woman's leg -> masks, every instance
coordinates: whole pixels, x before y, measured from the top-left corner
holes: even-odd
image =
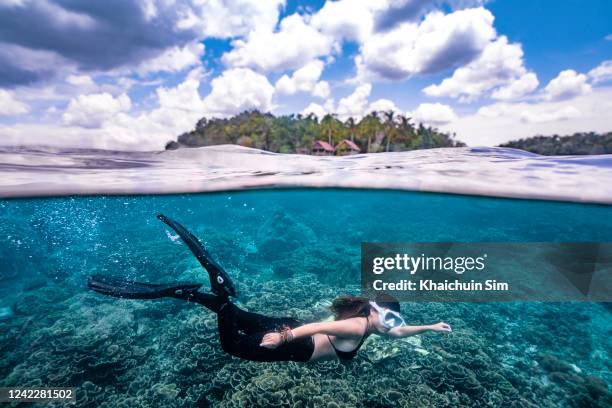
[[[247,334],[273,331],[278,330],[285,326],[294,327],[301,325],[301,323],[296,319],[289,317],[271,317],[256,313],[245,311],[230,302],[225,309],[224,307],[224,315],[232,319],[238,330]]]
[[[256,313],[244,311],[237,306],[230,302],[228,298],[199,292],[188,293],[183,296],[174,296],[186,300],[201,304],[210,310],[218,314],[223,310],[224,328],[230,327],[230,325],[238,331],[248,334],[278,330],[284,326],[295,327],[301,324],[299,321],[290,317],[271,317]]]
[[[222,348],[227,353],[240,358],[255,361],[308,361],[314,350],[314,344],[310,338],[298,340],[288,344],[284,344],[275,349],[269,349],[259,346],[265,333],[278,330],[284,326],[295,327],[302,325],[299,321],[291,317],[282,318],[270,317],[255,313],[244,311],[232,303],[225,297],[196,292],[191,294],[188,300],[198,303],[217,313],[219,337]]]
[[[88,281],[89,288],[97,292],[116,297],[136,299],[155,299],[167,297],[172,297],[200,304],[206,307],[217,314],[220,341],[223,348],[228,353],[240,358],[257,361],[308,361],[314,349],[311,339],[302,339],[283,345],[276,349],[267,349],[259,346],[265,333],[277,330],[283,326],[296,327],[301,323],[294,318],[276,318],[245,311],[230,302],[227,296],[220,296],[198,292],[200,284],[148,284],[121,279],[94,275]]]
[[[228,297],[219,296],[211,294],[203,293],[197,291],[191,292],[176,294],[173,297],[193,302],[200,304],[204,306],[213,312],[218,313],[223,305],[227,303],[230,303]]]
[[[227,296],[220,296],[199,292],[200,284],[184,283],[154,284],[138,282],[118,277],[94,275],[88,279],[88,287],[96,292],[120,298],[141,299],[157,299],[167,297],[171,297],[201,304],[217,314],[225,304],[232,305],[226,311],[241,331],[248,333],[259,331],[273,330],[282,324],[278,318],[272,318],[258,314],[244,311],[230,303]]]
[[[263,326],[269,326],[266,321],[266,317],[245,311],[230,302],[228,298],[215,295],[198,292],[179,294],[175,297],[200,304],[217,314],[219,338],[223,350],[229,354],[242,358],[253,360],[258,354],[252,351],[258,347],[262,337],[255,332],[259,327],[261,331],[267,330]],[[269,358],[262,361],[274,361]]]

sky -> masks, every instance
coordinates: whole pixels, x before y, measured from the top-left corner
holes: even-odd
[[[493,146],[511,140],[535,135],[570,134],[581,131],[612,132],[612,3],[608,0],[536,0],[346,0],[328,1],[250,0],[107,0],[103,2],[71,0],[0,0],[0,145],[36,145],[131,150],[160,150],[179,134],[191,130],[200,117],[227,117],[248,109],[281,114],[335,114],[341,119],[358,118],[372,111],[394,111],[411,117],[413,121],[452,133],[470,146]]]

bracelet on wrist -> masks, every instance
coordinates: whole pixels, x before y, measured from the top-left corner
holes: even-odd
[[[282,327],[280,331],[281,342],[283,343],[287,343],[292,341],[294,337],[293,333],[289,327]]]

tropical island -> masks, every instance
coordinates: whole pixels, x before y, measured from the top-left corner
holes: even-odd
[[[508,142],[500,145],[500,147],[508,147],[515,148],[543,155],[584,155],[607,154],[612,154],[612,132],[601,134],[593,132],[584,132],[566,136],[552,135],[554,136],[544,136],[540,135]]]
[[[184,147],[197,147],[227,144],[234,144],[279,153],[287,153],[321,155],[345,155],[363,153],[394,152],[445,147],[465,147],[464,143],[456,139],[455,135],[439,131],[435,128],[421,124],[415,125],[410,118],[392,111],[382,112],[372,112],[359,120],[352,118],[342,121],[336,115],[328,114],[320,120],[313,114],[307,115],[295,114],[280,116],[253,110],[244,112],[229,118],[202,118],[197,122],[194,130],[179,135],[176,141],[171,141],[166,144],[166,150],[172,150]],[[545,136],[541,135],[510,141],[498,146],[515,148],[543,155],[577,155],[612,154],[612,132],[601,134],[593,132],[584,132],[566,136]]]
[[[273,152],[321,155],[342,155],[362,153],[390,152],[443,147],[461,147],[466,145],[455,139],[455,136],[421,124],[416,125],[411,122],[411,118],[392,112],[372,112],[359,120],[350,118],[342,122],[336,115],[328,114],[320,120],[313,114],[276,116],[255,110],[243,112],[230,118],[199,119],[194,130],[179,135],[177,141],[171,141],[166,146],[167,151],[183,147],[197,147],[224,144],[235,144]]]

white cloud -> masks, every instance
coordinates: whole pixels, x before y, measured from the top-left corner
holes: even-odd
[[[141,0],[140,5],[141,9],[146,21],[148,22],[150,21],[158,15],[158,10],[154,0]]]
[[[506,36],[501,36],[493,42],[489,43],[482,53],[477,59],[466,65],[455,70],[452,76],[443,80],[440,84],[427,86],[423,91],[429,96],[459,98],[463,101],[470,101],[488,91],[495,89],[491,97],[497,99],[513,99],[521,97],[535,89],[539,83],[535,74],[527,72],[523,62],[523,52],[520,44],[509,44]]]
[[[91,76],[87,75],[70,75],[66,78],[66,82],[74,86],[85,87],[91,87],[95,85],[95,84]]]
[[[160,54],[153,58],[148,60],[142,61],[136,69],[137,72],[142,75],[153,72],[178,72],[183,70],[200,64],[200,58],[203,57],[205,46],[198,42],[194,42],[186,45],[182,47],[176,46],[168,48]]]
[[[27,113],[31,110],[27,104],[17,100],[12,92],[6,90],[0,89],[0,115],[18,115]]]
[[[583,114],[577,108],[571,105],[560,104],[536,103],[499,103],[482,107],[477,111],[477,115],[488,119],[508,117],[512,117],[524,123],[541,123],[561,121],[578,118]]]
[[[313,95],[324,99],[328,97],[330,93],[330,89],[329,84],[325,81],[318,81],[321,75],[324,67],[323,61],[319,60],[315,60],[308,63],[301,68],[294,72],[292,76],[284,75],[275,83],[276,91],[281,94],[291,95],[300,92],[307,92]]]
[[[583,131],[608,132],[612,127],[612,116],[608,113],[612,111],[612,87],[594,88],[592,92],[580,95],[570,100],[559,100],[549,101],[541,99],[528,102],[498,103],[480,108],[477,113],[460,117],[451,123],[440,128],[445,131],[456,132],[458,139],[470,145],[478,145],[493,146],[511,140],[539,135],[566,135]]]
[[[306,23],[303,17],[297,14],[292,14],[281,21],[279,30],[275,32],[265,28],[257,28],[250,33],[246,40],[239,39],[232,42],[233,49],[223,55],[222,60],[225,64],[231,67],[252,67],[264,71],[282,71],[299,68],[308,62],[321,56],[325,56],[331,53],[335,42],[329,37],[324,35]]]
[[[180,30],[199,29],[203,37],[229,38],[246,35],[250,32],[257,29],[273,30],[278,20],[280,9],[285,4],[284,0],[206,0],[196,0],[192,6],[183,10],[183,15],[177,25]]]
[[[317,82],[312,91],[312,95],[321,98],[327,98],[331,95],[331,90],[328,82],[326,81],[321,81]]]
[[[52,122],[33,125],[21,124],[10,126],[0,126],[0,140],[4,144],[71,146],[89,148],[137,150],[162,150],[167,141],[175,139],[178,134],[192,129],[196,121],[204,115],[204,102],[199,94],[199,77],[196,70],[187,75],[184,81],[175,87],[158,87],[154,94],[157,105],[153,110],[137,113],[129,112],[129,97],[122,95],[115,97],[109,94],[84,95],[74,98],[62,118],[63,125]]]
[[[284,95],[292,95],[297,92],[298,92],[298,88],[296,83],[297,81],[293,78],[289,77],[289,75],[284,75],[279,78],[274,87],[279,94]],[[307,88],[302,90],[305,92],[311,90],[313,85],[312,85]]]
[[[335,102],[333,98],[328,98],[323,105],[324,108],[329,112],[335,111]]]
[[[414,111],[406,113],[416,121],[428,125],[437,126],[449,123],[457,119],[457,116],[450,106],[439,103],[422,103]]]
[[[209,114],[215,116],[226,116],[235,114],[248,109],[257,109],[264,112],[273,110],[272,99],[274,92],[274,88],[268,81],[266,77],[247,68],[234,68],[226,71],[220,76],[213,79],[211,83],[212,88],[211,92],[204,100],[204,110]]]
[[[567,70],[561,71],[557,77],[551,80],[544,90],[544,97],[548,100],[558,100],[569,99],[587,93],[591,91],[591,87],[587,82],[587,76],[583,74],[578,74],[575,70]]]
[[[595,84],[612,80],[612,60],[608,60],[603,62],[598,66],[590,71],[589,70],[588,76],[594,84]]]
[[[118,71],[135,70],[142,61],[151,59],[176,46],[181,47],[202,38],[197,29],[181,30],[175,27],[181,12],[186,10],[193,1],[157,0],[127,0],[106,4],[104,8],[91,2],[68,3],[56,0],[28,1],[21,7],[12,8],[2,21],[3,34],[0,49],[0,64],[3,68],[0,77],[0,87],[13,87],[38,83],[45,85],[68,72],[76,72],[94,74],[98,77],[107,74],[113,75]]]
[[[396,113],[401,113],[401,110],[396,106],[394,102],[388,99],[379,99],[371,103],[370,104],[367,110],[367,113],[375,111],[378,112],[385,112],[392,111]]]
[[[42,78],[51,77],[58,72],[72,72],[76,71],[76,65],[67,59],[52,51],[41,49],[33,49],[6,42],[0,41],[0,62],[8,63],[3,67],[6,71],[0,77],[0,86],[4,87],[6,86],[11,87],[17,84],[21,84],[25,85],[39,81]],[[13,70],[17,70],[17,72],[10,73]],[[22,77],[29,78],[24,81]]]
[[[562,121],[580,117],[581,113],[578,109],[572,106],[567,106],[562,108],[549,111],[537,111],[525,110],[520,113],[520,118],[523,122],[534,123],[542,123],[549,122]]]
[[[402,112],[393,101],[386,99],[380,99],[368,104],[368,99],[370,95],[372,88],[371,84],[363,84],[355,88],[352,94],[340,99],[336,107],[333,99],[327,99],[323,105],[315,103],[310,103],[301,113],[305,115],[313,112],[319,119],[329,113],[335,113],[340,120],[345,120],[351,117],[358,119],[369,113],[374,111],[381,112],[385,112],[392,111],[398,114]]]
[[[532,72],[529,72],[512,81],[507,85],[496,89],[491,95],[493,99],[506,100],[517,99],[535,90],[539,84],[536,74]]]
[[[160,87],[156,89],[156,93],[160,108],[167,110],[176,110],[176,113],[200,112],[202,114],[204,110],[204,105],[198,90],[200,85],[198,78],[189,77],[184,81],[173,88]]]
[[[612,34],[609,34],[605,36],[604,39],[607,41],[612,41]]]
[[[362,42],[370,36],[374,27],[374,19],[373,10],[386,8],[386,1],[361,0],[341,0],[339,1],[326,1],[324,5],[311,19],[311,25],[325,34],[333,37],[339,41],[344,40]]]
[[[390,30],[371,35],[361,47],[361,53],[356,59],[358,71],[358,79],[362,80],[374,77],[399,80],[414,74],[436,72],[469,62],[478,56],[491,40],[495,38],[496,34],[493,24],[494,16],[485,8],[473,8],[454,12],[446,15],[438,11],[429,13],[421,23],[405,22]]]
[[[402,22],[418,21],[425,13],[445,4],[449,6],[452,11],[481,6],[486,0],[379,0],[339,0],[335,1],[326,1],[321,9],[314,13],[310,21],[311,25],[323,33],[332,37],[338,41],[353,41],[362,44],[375,32],[389,31]]]
[[[74,146],[113,149],[142,150],[161,150],[168,141],[175,140],[177,135],[193,128],[197,120],[204,116],[222,116],[231,115],[247,109],[271,110],[274,89],[264,76],[244,68],[228,70],[212,81],[210,94],[203,98],[199,94],[201,70],[195,69],[189,73],[181,83],[174,87],[158,87],[153,95],[158,105],[151,110],[139,112],[130,109],[131,101],[127,95],[112,96],[108,93],[82,95],[73,98],[61,118],[61,123],[51,122],[34,125],[21,124],[10,126],[0,126],[0,142],[4,144]]]
[[[27,0],[5,0],[1,3],[0,3],[2,6],[7,7],[22,7],[25,5],[26,1]]]
[[[116,98],[108,93],[98,93],[100,94],[81,95],[71,100],[66,111],[62,117],[63,122],[69,125],[74,125],[89,128],[99,128],[107,121],[114,118],[119,112],[128,111],[131,107],[131,100],[125,93]]]
[[[43,13],[46,15],[49,20],[53,21],[56,25],[64,27],[75,27],[84,30],[90,30],[99,24],[100,22],[85,13],[72,11],[50,1],[41,1],[38,5]]]
[[[306,116],[312,113],[313,114],[320,120],[328,113],[327,109],[325,109],[322,105],[312,102],[306,108],[301,111],[301,114]]]
[[[368,99],[372,89],[371,84],[362,84],[356,88],[354,92],[346,97],[340,99],[336,111],[340,118],[344,120],[350,117],[359,118],[365,114],[367,109]]]
[[[182,83],[173,88],[161,87],[157,88],[155,93],[158,106],[149,112],[143,112],[137,115],[120,115],[113,125],[116,133],[125,135],[126,140],[139,144],[137,150],[150,149],[162,149],[165,143],[172,139],[176,139],[177,135],[193,128],[197,120],[205,115],[205,104],[199,93],[200,82],[197,71],[189,74]],[[107,126],[106,132],[113,127]]]

